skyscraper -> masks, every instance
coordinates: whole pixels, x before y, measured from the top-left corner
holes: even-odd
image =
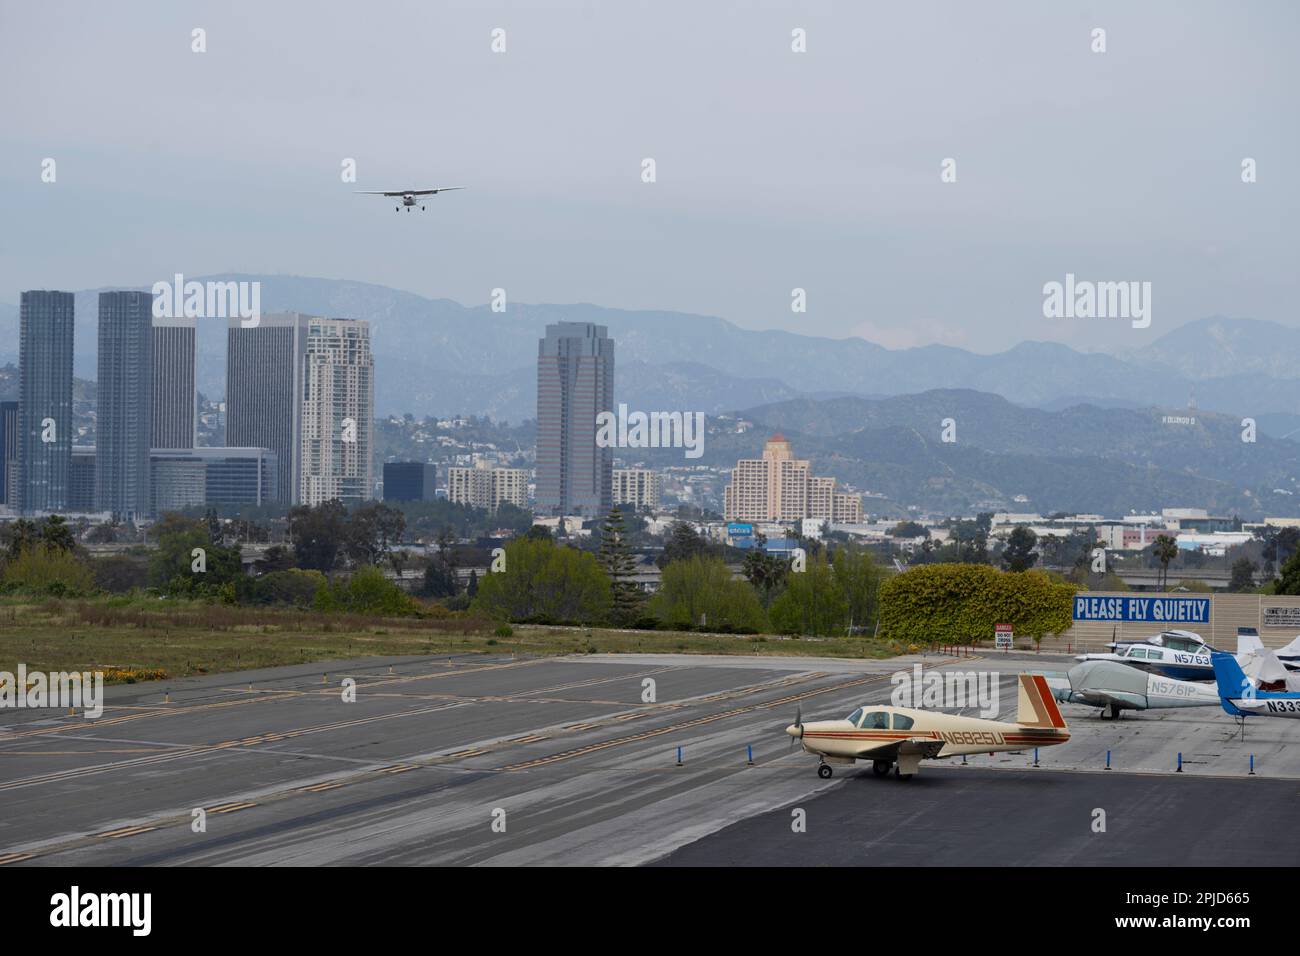
[[[63,511],[67,509],[73,426],[72,417],[74,314],[74,296],[71,292],[48,291],[22,292],[20,309],[19,498],[18,504],[25,513]]]
[[[149,453],[153,430],[153,358],[152,293],[139,291],[100,292],[98,324],[97,434],[95,460],[97,507],[128,521],[152,514]]]
[[[373,498],[374,365],[370,349],[370,323],[360,320],[311,317],[307,323],[303,383],[299,501],[313,506],[336,498],[348,504]]]
[[[226,446],[267,448],[275,453],[277,465],[276,493],[279,502],[290,505],[299,501],[304,364],[309,317],[296,313],[262,315],[258,326],[245,328],[238,317],[231,317],[228,327],[226,437]]]
[[[152,338],[153,365],[152,414],[153,418],[151,448],[179,449],[194,447],[196,422],[195,358],[196,348],[196,320],[192,318],[153,318]]]
[[[612,495],[612,449],[599,447],[596,441],[596,418],[599,413],[613,411],[614,343],[603,325],[563,322],[547,326],[545,337],[539,341],[538,376],[538,423],[536,501],[538,513],[598,516],[610,510]]]
[[[16,484],[20,443],[19,403],[15,401],[0,402],[0,503],[4,503],[13,509],[17,503],[12,499],[18,496]]]

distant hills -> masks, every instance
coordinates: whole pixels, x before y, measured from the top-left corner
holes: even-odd
[[[990,356],[939,345],[893,351],[858,338],[832,339],[779,331],[750,331],[717,317],[670,312],[617,310],[593,305],[538,305],[509,302],[504,313],[347,280],[231,274],[191,278],[262,282],[262,309],[368,319],[377,366],[377,414],[477,414],[515,423],[535,417],[537,342],[546,324],[566,319],[607,325],[616,345],[616,400],[637,409],[740,412],[758,426],[738,435],[733,423],[713,421],[703,463],[724,466],[758,453],[768,432],[782,430],[820,471],[886,497],[869,501],[869,511],[901,510],[908,504],[954,513],[998,507],[1028,511],[1081,510],[1117,514],[1127,510],[1196,505],[1229,515],[1300,514],[1300,444],[1282,438],[1300,435],[1300,330],[1266,321],[1210,317],[1175,328],[1151,344],[1123,355],[1083,353],[1059,344],[1029,341]],[[224,395],[225,322],[200,319],[198,387],[209,395]],[[95,378],[97,289],[77,293],[77,377]],[[17,308],[0,305],[0,362],[16,360]],[[1241,442],[1241,418],[1258,421],[1258,442]],[[940,442],[940,421],[956,419],[957,443]],[[680,463],[680,454],[660,451],[643,456],[656,464]],[[1195,424],[1165,423],[1163,417],[1195,417]]]
[[[995,395],[966,390],[938,390],[877,400],[848,397],[819,401],[800,399],[747,409],[742,416],[756,425],[746,436],[717,435],[708,450],[723,459],[756,456],[768,434],[778,430],[793,441],[797,455],[814,459],[815,468],[893,501],[950,513],[995,509],[1048,513],[1060,510],[1094,512],[1112,515],[1171,507],[1203,507],[1224,516],[1300,515],[1300,444],[1259,433],[1254,442],[1243,442],[1240,417],[1175,409],[1103,409],[1088,405],[1053,411],[1021,407]],[[942,442],[942,421],[954,420],[956,443]],[[873,501],[870,510],[885,510]]]
[[[1272,322],[1214,317],[1183,325],[1144,348],[1123,356],[1085,353],[1054,343],[1026,342],[991,356],[939,345],[893,351],[858,338],[832,339],[779,331],[750,331],[717,317],[671,312],[618,310],[589,304],[539,305],[509,302],[504,314],[349,280],[231,274],[188,278],[261,281],[263,311],[289,310],[367,319],[372,323],[374,352],[383,369],[376,386],[379,413],[445,414],[469,411],[515,422],[535,415],[535,360],[537,343],[545,324],[564,319],[606,324],[617,341],[617,398],[642,408],[687,408],[711,413],[797,397],[901,395],[942,388],[970,389],[995,394],[1020,405],[1058,409],[1085,402],[1103,407],[1178,407],[1193,397],[1200,408],[1256,417],[1268,431],[1300,428],[1300,331]],[[221,320],[200,321],[199,389],[210,395],[224,395],[225,328]],[[95,378],[97,289],[77,293],[77,376]],[[16,305],[0,306],[0,361],[16,361]]]

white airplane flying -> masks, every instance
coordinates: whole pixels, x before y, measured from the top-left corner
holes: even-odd
[[[423,212],[427,207],[417,197],[435,195],[442,192],[462,189],[466,187],[441,187],[432,189],[416,190],[409,189],[390,191],[355,191],[359,194],[380,195],[392,198],[400,198],[402,203],[394,208],[398,211],[405,207],[410,212],[410,208],[418,204]]]
[[[884,777],[892,767],[900,779],[910,779],[919,769],[921,759],[939,759],[966,754],[1019,751],[1064,743],[1071,737],[1045,677],[1021,673],[1019,683],[1017,722],[1011,723],[887,705],[864,705],[844,719],[803,723],[800,712],[785,732],[801,743],[804,751],[819,756],[818,776],[825,778],[832,776],[832,764],[852,764],[859,759],[872,761],[874,774]]]

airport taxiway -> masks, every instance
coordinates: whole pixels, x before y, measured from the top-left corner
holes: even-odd
[[[1292,797],[1300,774],[1300,742],[1294,722],[1255,720],[1241,741],[1236,723],[1215,707],[1097,720],[1094,709],[1065,705],[1073,740],[1039,754],[1003,754],[926,765],[913,782],[873,779],[869,769],[839,768],[829,782],[815,777],[815,759],[790,747],[784,731],[798,707],[808,719],[842,716],[861,704],[889,700],[891,675],[916,663],[956,670],[995,670],[1002,675],[1001,720],[1015,716],[1014,674],[1021,670],[1064,670],[1066,662],[989,655],[982,658],[906,657],[890,661],[681,655],[591,655],[528,659],[476,656],[367,659],[109,688],[105,712],[98,721],[46,711],[0,711],[0,865],[206,865],[519,864],[608,865],[664,862],[880,862],[878,842],[900,823],[880,813],[953,821],[973,808],[1004,822],[970,828],[971,847],[1012,844],[1010,862],[1055,862],[1005,837],[1032,808],[1090,803],[1111,809],[1168,816],[1172,836],[1191,841],[1205,825],[1203,806],[1219,816],[1243,807],[1296,858],[1297,841],[1267,823],[1284,805],[1270,794],[1280,785]],[[839,823],[813,828],[788,858],[745,828],[769,826],[788,834],[790,809],[797,805]],[[1081,863],[1140,862],[1141,841],[1115,840],[1106,852],[1078,851]],[[356,681],[356,702],[344,702],[344,679]],[[1042,824],[1069,834],[1073,816]],[[747,842],[755,857],[737,855]],[[1181,751],[1185,771],[1173,773]]]

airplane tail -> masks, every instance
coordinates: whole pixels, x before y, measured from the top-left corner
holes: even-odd
[[[1254,686],[1246,676],[1236,658],[1230,654],[1218,652],[1211,655],[1212,666],[1215,674],[1221,705],[1225,712],[1234,716],[1240,716],[1244,713],[1232,704],[1231,700],[1255,695]]]
[[[1044,676],[1040,675],[1020,674],[1018,698],[1017,723],[1025,727],[1047,728],[1065,730],[1067,725],[1058,708],[1053,692]]]

